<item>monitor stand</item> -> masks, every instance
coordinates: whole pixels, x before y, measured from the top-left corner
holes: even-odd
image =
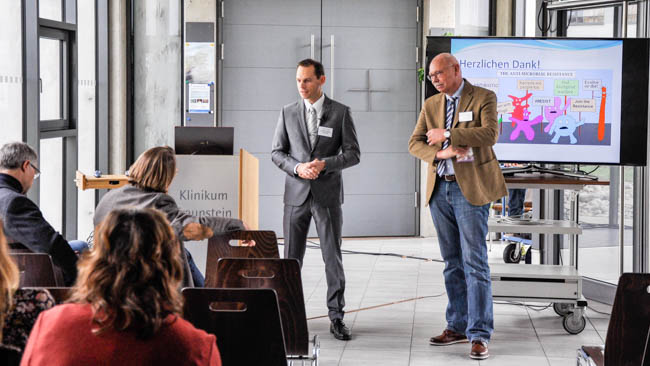
[[[580,179],[598,180],[598,177],[593,175],[578,171],[573,171],[564,169],[556,168],[549,168],[538,165],[532,163],[521,166],[513,167],[503,167],[502,170],[503,174],[507,174],[526,173],[530,174],[539,173],[570,177]]]

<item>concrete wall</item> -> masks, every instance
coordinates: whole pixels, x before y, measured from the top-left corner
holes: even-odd
[[[143,0],[134,2],[134,94],[135,153],[136,157],[148,148],[163,145],[173,146],[174,136],[174,126],[180,125],[181,81],[181,0],[162,1]]]

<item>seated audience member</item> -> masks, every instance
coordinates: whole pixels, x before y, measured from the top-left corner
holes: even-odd
[[[222,365],[215,336],[197,329],[179,316],[182,308],[182,297],[179,291],[182,275],[181,251],[171,228],[161,212],[151,209],[118,209],[108,214],[95,233],[93,249],[80,260],[78,277],[73,293],[67,303],[41,313],[31,333],[21,362],[21,366],[42,365],[121,365]]]
[[[202,240],[210,237],[215,233],[220,233],[245,229],[244,225],[241,220],[217,217],[193,216],[181,210],[171,196],[167,194],[170,185],[177,172],[175,154],[172,148],[166,146],[150,148],[141,154],[129,170],[129,184],[117,189],[110,190],[100,201],[96,208],[94,218],[94,225],[97,226],[112,209],[124,207],[149,208],[158,209],[165,214],[178,238],[184,241],[191,240]],[[190,254],[185,249],[184,254],[187,260],[195,287],[204,287],[204,277],[194,263]],[[187,224],[198,224],[202,231],[198,236],[188,237]]]
[[[0,217],[4,222],[4,231],[12,251],[23,251],[49,254],[57,268],[62,271],[65,284],[70,285],[75,281],[77,270],[76,266],[77,258],[72,247],[44,218],[38,206],[25,195],[31,187],[35,178],[39,176],[40,172],[36,166],[37,154],[29,145],[21,142],[6,143],[0,150]],[[86,246],[86,242],[76,241],[77,249],[82,249]]]
[[[54,306],[54,301],[48,291],[43,289],[18,289],[19,281],[19,271],[9,254],[5,237],[1,225],[0,227],[0,343],[13,348],[20,352],[24,349],[30,332],[40,312]]]

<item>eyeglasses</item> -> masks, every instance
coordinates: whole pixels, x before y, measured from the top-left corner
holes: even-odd
[[[34,177],[34,179],[37,179],[40,175],[41,173],[39,169],[30,161],[29,163],[32,168],[33,168],[35,172]]]
[[[431,82],[433,82],[433,80],[438,78],[441,74],[443,74],[445,69],[449,67],[453,67],[455,65],[449,65],[445,67],[444,66],[442,70],[438,71],[428,74],[426,78]]]

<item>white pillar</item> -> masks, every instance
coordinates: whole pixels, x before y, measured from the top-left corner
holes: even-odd
[[[127,170],[126,163],[127,141],[126,137],[127,109],[127,82],[126,78],[127,72],[126,52],[127,48],[127,9],[126,0],[112,0],[108,2],[109,8],[109,76],[109,149],[109,173],[114,174],[122,174]]]

